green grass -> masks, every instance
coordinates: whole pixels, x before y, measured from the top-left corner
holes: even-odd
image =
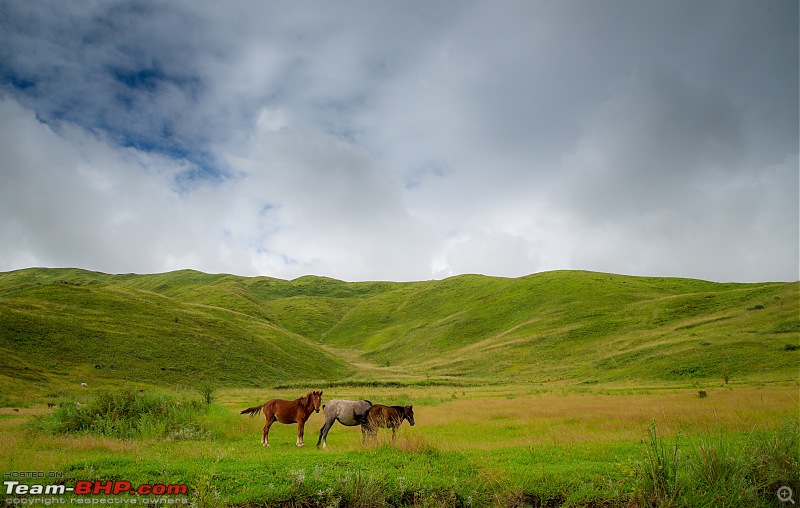
[[[82,431],[55,435],[44,429],[32,430],[27,421],[49,411],[40,406],[0,418],[0,463],[5,471],[50,471],[62,474],[61,482],[126,480],[134,484],[187,484],[189,501],[199,506],[440,506],[708,506],[759,507],[776,506],[775,493],[782,484],[800,488],[800,423],[797,418],[797,386],[709,389],[708,397],[700,400],[693,390],[609,390],[605,388],[533,391],[529,385],[500,387],[389,387],[328,389],[330,398],[367,396],[379,402],[414,402],[417,426],[402,425],[396,446],[387,445],[388,431],[381,431],[377,445],[361,446],[359,430],[335,425],[328,437],[329,450],[319,450],[312,446],[323,417],[314,414],[307,427],[305,448],[294,447],[296,426],[273,424],[270,449],[259,446],[261,422],[238,414],[239,409],[261,401],[263,392],[252,389],[221,389],[218,403],[205,407],[198,394],[151,394],[153,400],[176,401],[188,396],[207,409],[193,416],[209,432],[175,440],[167,434],[141,434],[118,437]],[[125,415],[132,407],[124,392],[98,392],[98,398]],[[288,389],[275,394],[288,399],[297,389]]]
[[[22,405],[30,395],[63,395],[84,382],[111,387],[123,380],[149,386],[184,386],[210,382],[222,386],[260,386],[431,381],[470,384],[514,382],[579,384],[627,381],[676,385],[749,381],[780,382],[795,380],[800,359],[800,283],[721,284],[687,279],[634,277],[587,272],[550,272],[514,279],[468,275],[437,281],[401,283],[381,282],[349,283],[321,277],[304,277],[291,281],[260,277],[251,278],[186,270],[152,275],[111,275],[74,269],[30,269],[0,274],[0,405]]]
[[[203,382],[213,382],[222,386],[262,386],[295,379],[340,379],[352,373],[351,367],[305,338],[274,324],[267,319],[209,303],[199,303],[127,286],[143,284],[138,277],[97,275],[69,270],[32,270],[0,276],[0,356],[2,364],[1,384],[10,392],[35,393],[59,392],[89,381],[94,386],[126,380],[150,385],[191,386]],[[180,293],[195,287],[195,276],[189,284],[184,273],[175,273],[175,285],[159,282]],[[214,292],[223,301],[228,293]],[[19,403],[9,395],[9,402]],[[174,277],[161,277],[170,282]]]
[[[639,464],[638,483],[634,492],[639,501],[649,506],[769,506],[775,503],[779,487],[800,484],[800,420],[787,420],[782,429],[772,432],[753,432],[743,435],[731,435],[724,433],[688,438],[679,435],[669,440],[660,435],[654,421],[649,427],[644,458]]]
[[[211,436],[209,429],[201,422],[209,406],[198,400],[186,399],[180,400],[166,394],[125,389],[112,391],[100,391],[88,404],[80,405],[69,402],[61,403],[48,414],[31,421],[32,429],[53,434],[79,434],[100,435],[119,438],[127,438],[140,437],[178,439],[195,439]]]
[[[687,279],[633,277],[587,272],[550,272],[512,279],[468,275],[439,281],[349,283],[321,277],[303,277],[292,281],[184,271],[147,275],[111,275],[74,269],[33,269],[0,273],[0,463],[5,471],[51,471],[65,474],[61,481],[92,480],[189,485],[189,502],[202,506],[776,506],[775,490],[785,483],[800,492],[797,408],[800,359],[800,283],[721,284]],[[359,429],[334,426],[325,453],[312,446],[323,417],[314,414],[306,429],[306,448],[295,448],[296,426],[272,425],[269,450],[259,445],[262,422],[240,416],[239,411],[272,398],[294,399],[313,389],[324,389],[324,398],[365,398],[385,404],[414,404],[417,426],[402,426],[396,447],[387,445],[384,431],[377,445],[361,447]],[[45,402],[68,403],[57,410],[47,409]]]
[[[400,297],[394,292],[380,294],[352,311],[322,338],[334,346],[360,349],[366,358],[383,365],[402,365],[421,373],[434,371],[460,377],[524,378],[534,382],[595,378],[606,380],[630,378],[668,380],[721,378],[724,361],[732,378],[773,371],[790,376],[799,359],[779,354],[782,347],[798,338],[797,284],[759,285],[727,285],[665,279],[636,278],[587,273],[557,272],[510,280],[475,277],[456,277]],[[762,304],[763,310],[748,310]]]

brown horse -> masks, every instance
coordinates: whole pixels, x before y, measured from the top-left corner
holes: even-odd
[[[413,410],[413,406],[386,406],[378,404],[372,406],[368,411],[366,425],[361,428],[366,431],[362,437],[362,441],[367,434],[373,439],[377,440],[377,430],[379,427],[384,428],[390,428],[392,431],[392,442],[396,442],[396,436],[397,428],[401,426],[403,419],[407,420],[412,427],[415,424]]]
[[[298,436],[296,444],[299,448],[303,446],[304,424],[313,412],[319,412],[321,401],[322,391],[314,391],[293,401],[274,399],[260,405],[242,410],[240,414],[248,414],[252,417],[263,411],[266,421],[262,436],[262,445],[269,447],[268,433],[272,423],[276,421],[286,424],[298,423]]]

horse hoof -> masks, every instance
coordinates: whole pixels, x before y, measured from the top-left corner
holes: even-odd
[[[302,447],[306,445],[303,443],[297,443],[297,447]]]

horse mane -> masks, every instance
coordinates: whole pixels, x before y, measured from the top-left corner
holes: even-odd
[[[314,391],[307,393],[308,394],[297,399],[298,401],[303,407],[307,409],[311,407],[312,407],[312,403],[313,397]]]

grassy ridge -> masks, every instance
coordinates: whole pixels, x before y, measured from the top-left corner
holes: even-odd
[[[9,387],[59,385],[74,385],[86,380],[123,380],[162,385],[189,385],[204,381],[230,386],[262,386],[299,378],[335,380],[350,374],[353,368],[306,339],[264,319],[259,319],[243,311],[246,298],[235,299],[239,309],[184,300],[135,287],[143,282],[137,278],[126,276],[115,277],[68,271],[33,270],[0,278],[0,355],[3,359],[3,377]],[[193,292],[197,288],[178,273],[175,285],[161,283],[166,291]],[[218,291],[221,301],[231,297]],[[201,285],[196,292],[204,293]]]
[[[152,275],[111,275],[74,269],[30,269],[0,274],[0,385],[13,390],[42,390],[51,385],[73,386],[87,378],[170,385],[210,381],[226,386],[259,386],[301,382],[360,382],[439,378],[463,380],[590,383],[632,379],[681,383],[712,379],[795,380],[800,362],[800,283],[721,284],[687,279],[635,277],[563,270],[514,279],[468,275],[437,281],[402,283],[380,282],[350,283],[322,277],[304,277],[291,281],[261,277],[251,278],[186,270]]]
[[[368,359],[383,365],[402,365],[421,374],[432,372],[453,376],[480,376],[501,379],[511,377],[537,382],[568,379],[586,381],[622,379],[681,380],[695,378],[776,375],[794,379],[798,363],[798,353],[785,350],[786,345],[798,344],[798,284],[718,284],[693,280],[645,278],[582,272],[551,272],[518,279],[502,279],[474,276],[463,276],[432,283],[420,283],[377,295],[360,303],[322,337],[325,343],[338,347],[360,349]]]

